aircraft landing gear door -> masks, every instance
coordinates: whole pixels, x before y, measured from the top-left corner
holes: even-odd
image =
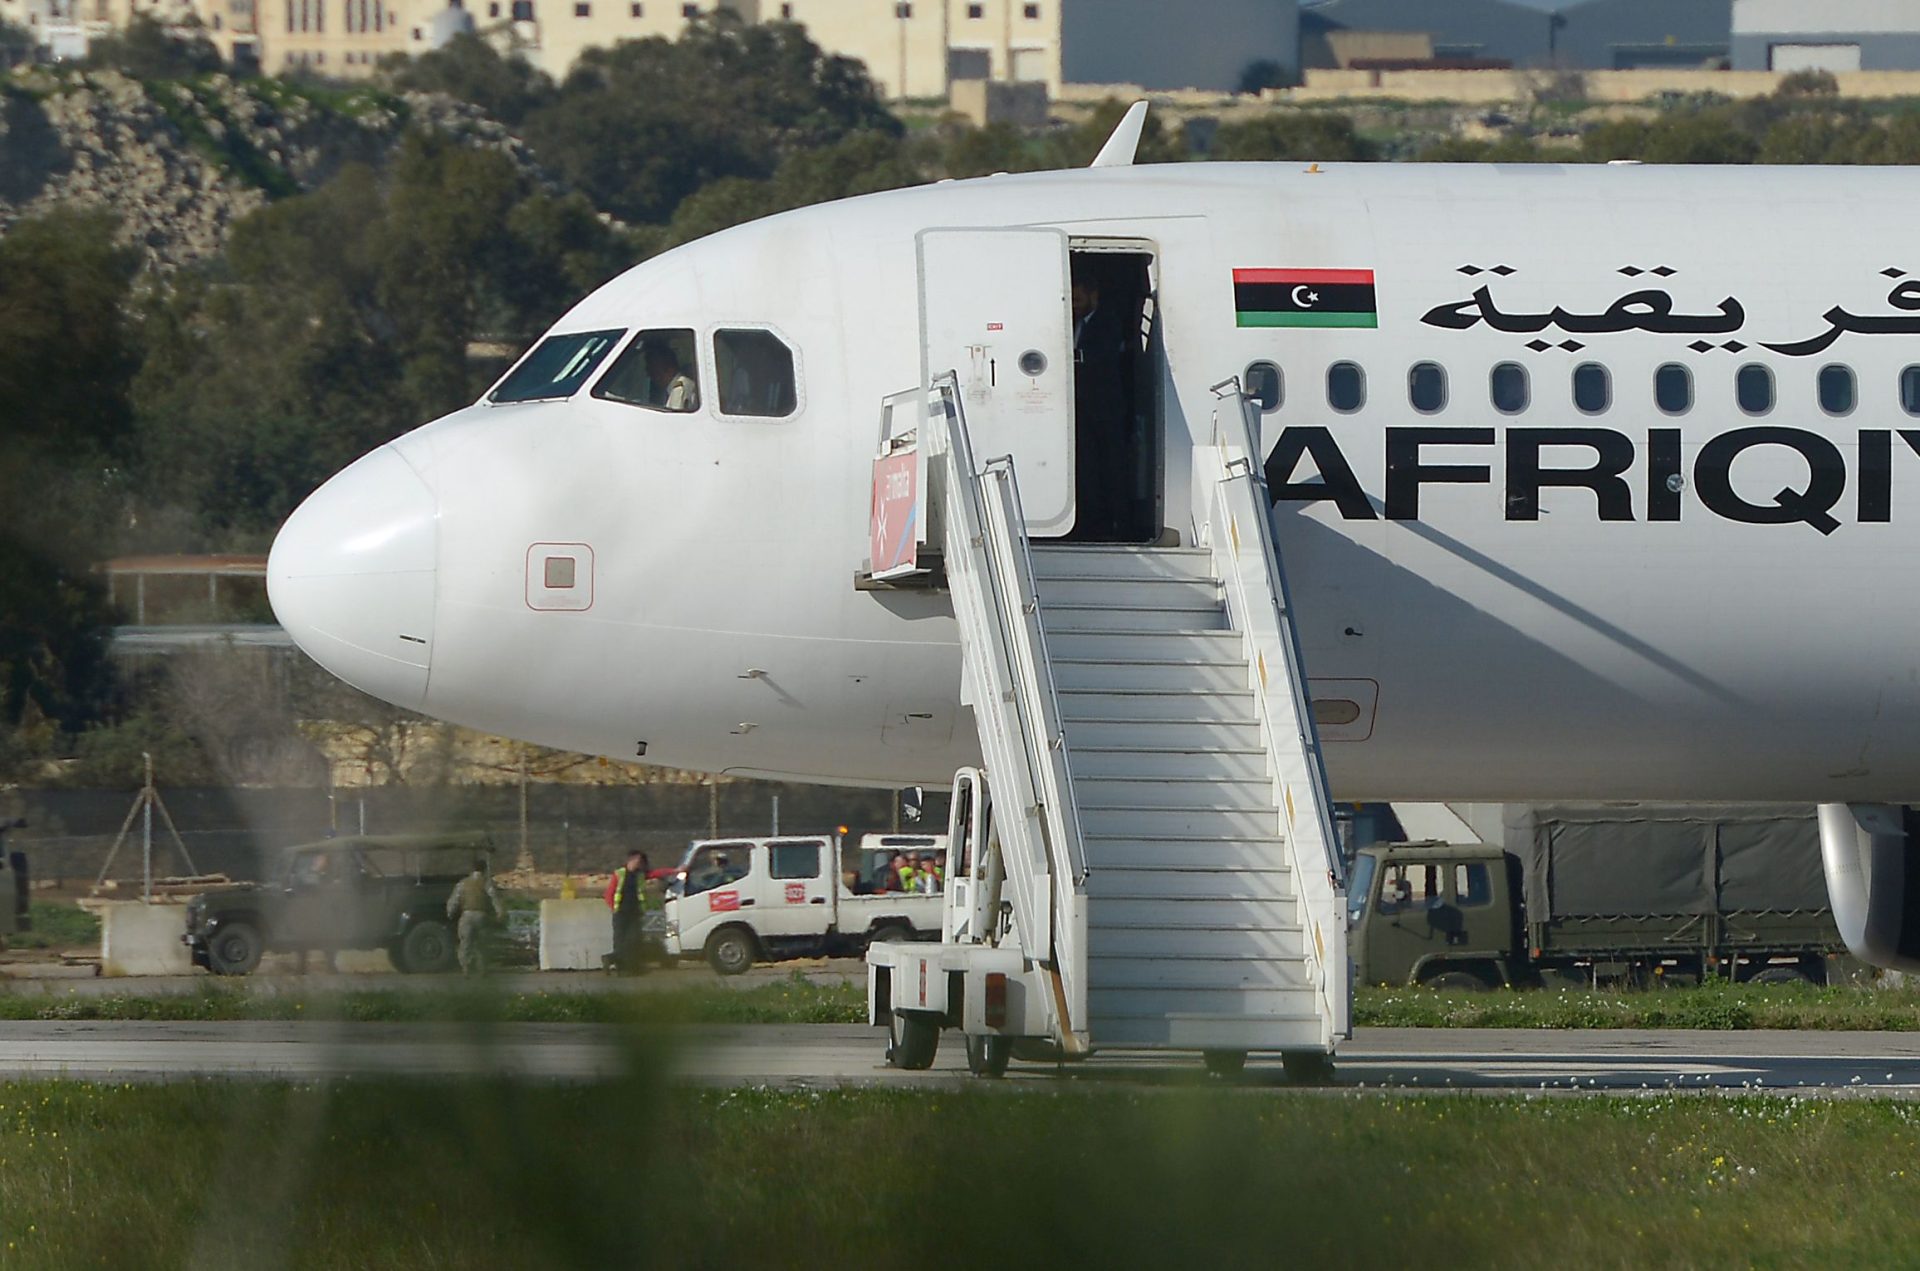
[[[1075,518],[1075,445],[1072,326],[1067,235],[1055,229],[929,229],[918,234],[923,384],[950,370],[957,373],[975,456],[981,461],[1012,454],[1030,535],[1056,538],[1072,530]]]

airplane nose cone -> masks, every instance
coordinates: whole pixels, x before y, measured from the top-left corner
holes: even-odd
[[[424,704],[433,635],[438,506],[433,493],[398,451],[387,445],[364,456],[324,484],[294,511],[275,538],[268,561],[268,594],[277,619],[302,650],[334,675],[371,695],[416,710]]]

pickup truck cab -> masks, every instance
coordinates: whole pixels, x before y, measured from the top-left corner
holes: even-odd
[[[920,847],[892,843],[893,836],[867,836],[860,847],[846,848],[826,835],[701,841],[692,844],[669,888],[665,909],[668,955],[687,959],[704,957],[720,975],[739,975],[758,961],[861,953],[874,941],[938,939],[944,899],[939,891],[909,893],[892,889],[891,864],[895,852],[916,851],[944,862],[946,836],[911,836]]]

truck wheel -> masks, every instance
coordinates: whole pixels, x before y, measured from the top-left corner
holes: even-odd
[[[1012,1039],[999,1035],[967,1035],[966,1040],[967,1064],[969,1072],[976,1077],[999,1078],[1005,1076],[1012,1053]]]
[[[1282,1053],[1282,1062],[1290,1084],[1307,1086],[1331,1084],[1334,1077],[1333,1055],[1324,1052],[1312,1051],[1290,1051]]]
[[[1234,1076],[1243,1072],[1248,1058],[1247,1052],[1235,1050],[1207,1050],[1202,1055],[1204,1067],[1209,1074],[1222,1077]]]
[[[208,944],[207,955],[209,969],[216,975],[245,975],[255,970],[260,963],[264,949],[264,942],[258,929],[250,924],[242,922],[224,924]]]
[[[736,927],[718,931],[708,942],[706,952],[707,960],[714,971],[723,976],[739,975],[750,969],[755,961],[754,939],[745,930]]]
[[[442,973],[452,969],[457,958],[452,930],[445,923],[437,920],[426,920],[416,924],[407,931],[400,943],[399,969],[407,973]]]
[[[1423,986],[1440,992],[1487,992],[1491,987],[1483,978],[1471,972],[1454,970],[1440,972],[1421,981]]]
[[[867,943],[869,947],[875,944],[912,942],[914,935],[913,929],[903,924],[895,923],[887,923],[876,927],[869,933]]]
[[[890,1014],[890,1037],[886,1061],[893,1067],[905,1070],[918,1071],[930,1068],[936,1058],[939,1044],[939,1027],[933,1019],[923,1015],[895,1011]]]
[[[1760,984],[1812,984],[1812,979],[1801,968],[1790,966],[1771,966],[1761,970],[1750,978],[1750,982]]]

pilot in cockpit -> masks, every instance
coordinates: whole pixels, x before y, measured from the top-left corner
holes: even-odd
[[[648,381],[647,404],[669,411],[688,412],[697,408],[697,389],[694,379],[682,371],[678,357],[666,342],[650,341],[645,346],[643,356]]]

